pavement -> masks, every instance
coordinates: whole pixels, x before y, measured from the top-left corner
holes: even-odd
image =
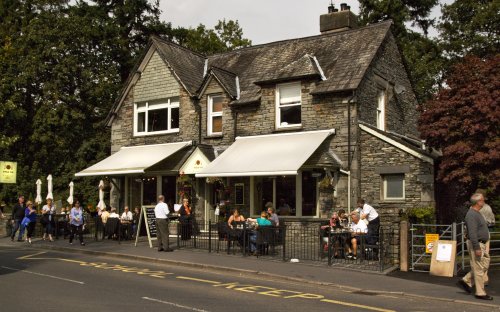
[[[102,256],[180,266],[199,268],[214,271],[231,272],[243,275],[260,275],[264,278],[284,280],[321,285],[357,292],[364,295],[379,294],[405,296],[414,298],[431,299],[450,302],[461,302],[469,304],[487,306],[500,310],[500,267],[494,267],[489,270],[490,284],[486,289],[488,293],[494,297],[494,301],[486,301],[475,299],[473,295],[469,295],[455,285],[460,277],[451,278],[432,276],[427,273],[392,271],[386,274],[375,272],[360,271],[338,267],[330,267],[324,264],[295,263],[238,255],[229,255],[224,252],[217,253],[204,250],[180,249],[170,252],[159,252],[154,248],[150,248],[146,240],[140,240],[136,247],[133,241],[124,241],[120,243],[112,240],[96,241],[89,241],[85,246],[81,246],[76,242],[71,246],[67,240],[60,239],[53,242],[44,241],[35,239],[32,245],[22,242],[11,242],[9,238],[0,238],[0,245],[19,246],[41,249],[66,251],[98,256]]]

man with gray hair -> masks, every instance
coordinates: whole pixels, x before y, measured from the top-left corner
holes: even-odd
[[[488,300],[494,300],[491,296],[487,295],[484,289],[484,280],[488,270],[490,262],[490,257],[486,248],[486,244],[490,239],[490,237],[486,221],[480,213],[480,211],[484,204],[484,196],[479,193],[475,193],[470,197],[471,206],[465,218],[468,236],[467,246],[470,256],[470,262],[471,270],[463,279],[458,282],[458,286],[462,288],[469,293],[471,293],[473,285],[475,285],[475,296],[477,299]]]

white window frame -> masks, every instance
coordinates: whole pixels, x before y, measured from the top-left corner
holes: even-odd
[[[405,183],[406,177],[404,173],[400,173],[402,174],[386,174],[382,175],[382,184],[383,190],[382,192],[383,196],[383,200],[388,201],[397,201],[404,200],[406,199],[405,188]],[[387,192],[388,188],[387,187],[387,177],[390,176],[401,176],[402,178],[402,197],[388,197]]]
[[[275,109],[276,111],[276,129],[288,128],[293,127],[298,127],[302,126],[302,122],[298,124],[281,125],[281,108],[284,107],[302,106],[302,98],[301,83],[299,82],[292,82],[294,83],[290,83],[278,84],[276,87],[276,97],[275,101],[276,105]],[[289,87],[291,86],[295,86],[299,91],[299,102],[286,103],[282,105],[280,101],[280,88],[285,87]],[[301,116],[301,122],[302,120],[302,114]]]
[[[179,132],[179,128],[171,128],[171,120],[172,108],[179,108],[179,97],[165,99],[165,102],[161,102],[157,103],[156,101],[153,103],[147,101],[147,102],[134,103],[134,136],[142,136],[155,135],[169,133],[175,133]],[[161,109],[165,109],[166,107],[168,110],[168,130],[149,132],[148,116],[150,111]],[[138,115],[143,112],[145,113],[145,132],[138,132]],[[144,104],[146,106],[138,108],[139,104]],[[150,103],[154,107],[150,108]],[[179,110],[179,120],[180,118],[180,108]],[[180,125],[180,119],[179,121],[179,127]],[[173,100],[176,99],[176,101]]]
[[[208,136],[222,135],[222,131],[220,132],[212,132],[213,118],[216,117],[221,117],[222,119],[223,113],[223,109],[219,112],[212,112],[213,108],[213,99],[217,97],[222,97],[223,99],[223,94],[214,94],[212,95],[208,95],[207,119],[207,132]],[[223,129],[223,124],[222,127]]]
[[[384,132],[386,128],[385,121],[385,115],[386,95],[385,91],[379,91],[377,98],[376,122],[376,127]]]

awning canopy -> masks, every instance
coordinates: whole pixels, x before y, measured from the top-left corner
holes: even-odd
[[[185,147],[189,146],[193,143],[190,141],[184,142],[150,145],[123,147],[117,152],[88,168],[75,174],[76,177],[87,176],[110,175],[140,174],[145,173],[145,170],[179,151]]]
[[[196,174],[196,177],[216,177],[249,176],[290,175],[296,175],[298,170],[308,159],[322,143],[326,138],[335,132],[335,129],[317,131],[242,137],[237,137],[235,142],[223,153],[200,172]]]

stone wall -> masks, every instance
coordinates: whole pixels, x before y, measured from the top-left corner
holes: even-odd
[[[357,93],[358,102],[360,103],[359,110],[359,116],[361,120],[376,127],[376,122],[377,96],[379,91],[386,90],[386,130],[392,131],[407,135],[419,136],[417,129],[417,121],[418,117],[417,106],[417,101],[407,74],[402,62],[402,59],[395,41],[393,35],[389,33],[380,48],[359,87]],[[398,90],[402,93],[395,92],[394,87]]]
[[[381,216],[381,220],[390,223],[400,221],[400,212],[405,212],[408,208],[434,206],[433,189],[433,178],[434,174],[433,165],[405,152],[398,148],[368,133],[361,131],[361,143],[360,147],[362,160],[360,187],[362,191],[361,196],[378,210]],[[381,195],[382,187],[381,189],[382,181],[381,174],[377,172],[377,168],[395,166],[410,168],[405,174],[405,199],[400,201],[385,201]]]
[[[198,139],[198,114],[196,105],[187,92],[176,80],[164,62],[163,62],[155,52],[140,78],[125,98],[112,124],[111,131],[111,154],[117,151],[123,146],[144,145],[196,140]],[[179,117],[179,133],[159,134],[140,136],[134,136],[133,132],[134,120],[134,103],[147,100],[152,100],[165,99],[173,96],[178,96],[180,104]],[[161,74],[152,74],[155,70]]]

